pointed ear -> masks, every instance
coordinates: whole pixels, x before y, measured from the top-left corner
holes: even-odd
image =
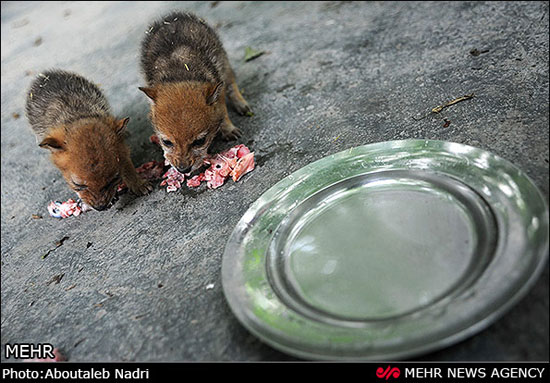
[[[209,105],[213,105],[219,98],[223,90],[223,88],[224,82],[222,81],[218,83],[217,83],[212,91],[208,92],[210,93],[206,101],[208,106]]]
[[[64,142],[61,140],[52,136],[48,136],[38,145],[43,148],[49,149],[52,153],[65,150]]]
[[[145,93],[152,101],[155,101],[158,93],[157,89],[153,87],[139,87],[138,89]]]
[[[115,124],[115,131],[117,135],[121,135],[123,134],[128,123],[130,119],[128,118],[130,117],[127,117],[116,121]]]

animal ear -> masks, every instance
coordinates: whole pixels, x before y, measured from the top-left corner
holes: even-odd
[[[115,131],[117,135],[121,135],[123,134],[128,123],[130,119],[128,118],[130,117],[127,117],[116,121],[115,124]]]
[[[219,98],[222,92],[224,83],[222,80],[221,82],[217,83],[214,88],[213,91],[210,91],[206,101],[208,106],[209,105],[213,105]]]
[[[39,145],[40,147],[48,149],[52,152],[56,152],[65,150],[65,146],[63,141],[62,141],[57,138],[51,136],[45,137]]]
[[[139,87],[138,89],[145,93],[152,101],[155,101],[157,96],[158,91],[157,90],[155,87]]]

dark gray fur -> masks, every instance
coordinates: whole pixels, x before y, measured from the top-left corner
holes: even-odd
[[[56,126],[67,125],[84,118],[97,118],[106,117],[111,114],[110,107],[107,100],[98,87],[81,76],[74,73],[58,70],[49,70],[39,75],[33,82],[27,94],[26,109],[26,114],[32,128],[36,135],[39,143],[45,137],[49,129]]]
[[[164,83],[193,81],[215,83],[222,81],[227,85],[235,79],[225,51],[219,38],[214,30],[201,19],[191,13],[174,12],[150,25],[142,44],[141,64],[148,86]]]

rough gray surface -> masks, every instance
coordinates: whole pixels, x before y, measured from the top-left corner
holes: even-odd
[[[288,360],[293,359],[267,346],[248,333],[232,315],[223,295],[221,283],[221,259],[226,239],[248,206],[280,179],[308,163],[353,146],[395,139],[418,138],[447,140],[476,146],[504,157],[523,169],[548,197],[549,120],[548,55],[548,3],[471,3],[349,2],[303,3],[164,3],[52,3],[2,2],[1,107],[1,234],[2,360],[5,342],[49,342],[62,349],[72,361]],[[218,190],[167,192],[157,187],[151,195],[140,199],[126,194],[112,209],[63,220],[50,219],[45,208],[50,200],[74,197],[48,158],[48,153],[37,146],[24,115],[25,93],[34,75],[52,66],[75,71],[101,85],[116,114],[131,117],[129,142],[136,165],[162,156],[159,150],[147,141],[151,131],[146,97],[136,88],[145,83],[139,71],[139,44],[150,21],[173,9],[192,10],[217,27],[245,96],[256,114],[251,118],[232,116],[233,122],[246,133],[242,140],[257,152],[259,166],[240,183],[230,182]],[[459,344],[421,358],[425,360],[549,360],[549,276],[547,268],[528,296],[490,328]],[[412,119],[445,102],[472,92],[477,96],[417,122]],[[252,61],[243,63],[245,45],[270,52]],[[70,237],[44,259],[40,258],[63,236]],[[62,273],[61,282],[48,283]],[[44,215],[44,219],[31,219],[32,214]],[[476,56],[470,50],[487,51]],[[452,122],[445,128],[444,118]]]

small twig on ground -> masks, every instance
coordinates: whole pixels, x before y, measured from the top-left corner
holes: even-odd
[[[59,284],[64,275],[64,273],[61,274],[57,275],[55,275],[48,283],[47,281],[47,285],[49,285],[55,282],[55,284]]]
[[[68,236],[64,236],[63,238],[55,243],[56,248],[51,249],[45,254],[40,258],[45,259],[51,252],[55,251],[58,247],[62,246],[65,241],[70,238]]]
[[[432,108],[430,112],[423,116],[419,118],[414,118],[413,116],[413,119],[417,121],[421,120],[425,118],[431,114],[440,112],[444,109],[457,103],[473,98],[475,96],[472,92],[472,94],[463,96],[450,101],[445,104]]]
[[[245,54],[244,61],[247,62],[252,60],[266,53],[265,51],[260,51],[248,46],[246,46],[245,49]]]

